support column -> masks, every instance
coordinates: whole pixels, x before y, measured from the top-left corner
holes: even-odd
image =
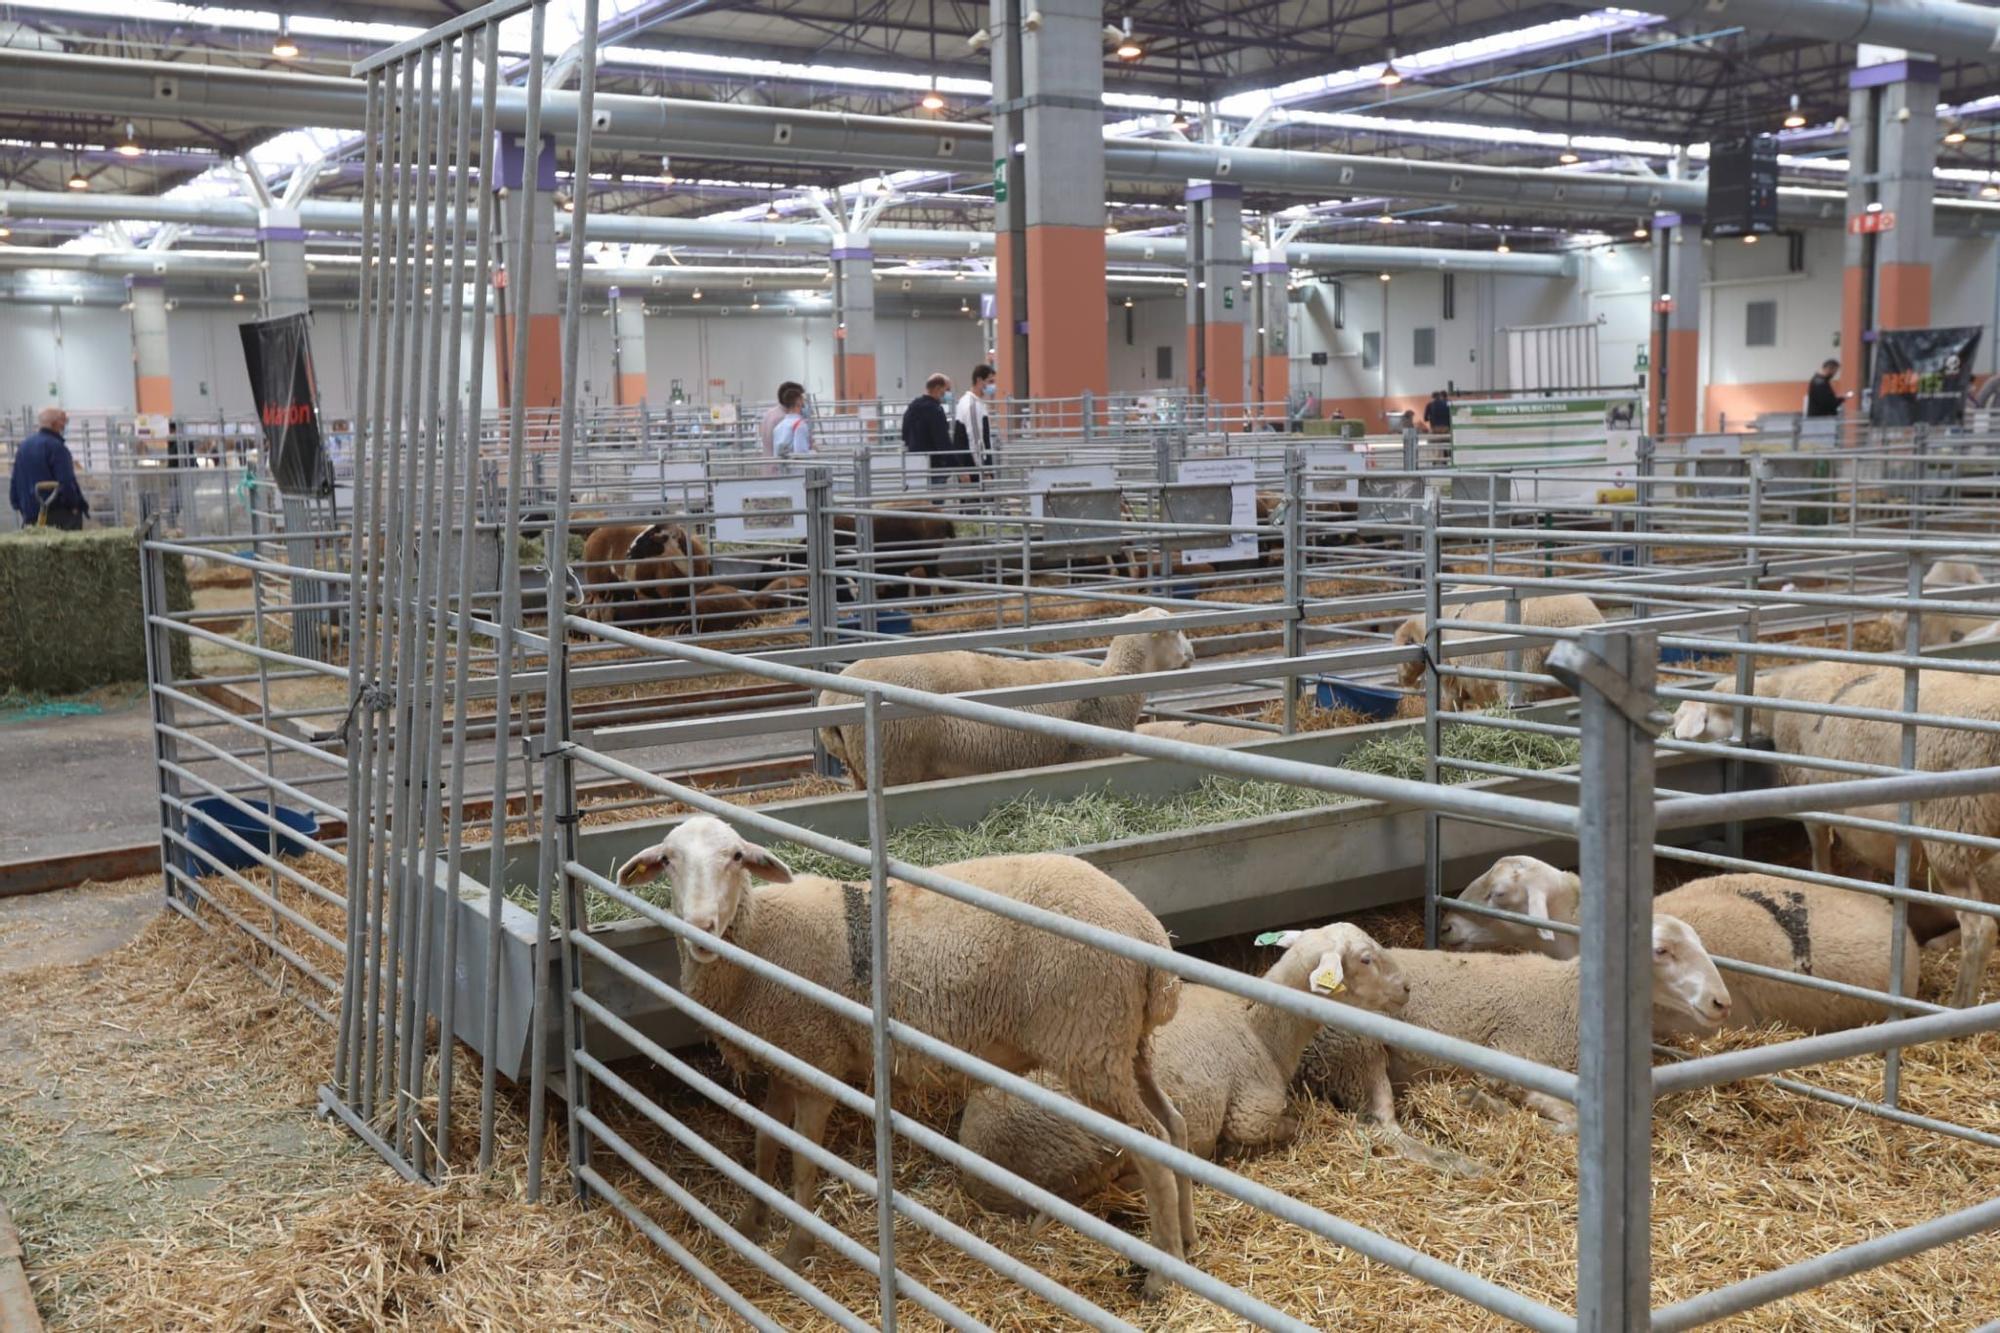
[[[1192,181],[1187,189],[1185,221],[1188,244],[1188,287],[1189,387],[1207,394],[1213,404],[1226,412],[1240,407],[1244,400],[1246,303],[1242,282],[1244,267],[1240,188],[1227,182]]]
[[[266,319],[308,313],[310,308],[305,250],[305,234],[299,212],[292,208],[273,207],[260,209],[258,235],[262,277],[264,315]]]
[[[1251,266],[1253,305],[1253,358],[1251,370],[1251,399],[1260,405],[1260,414],[1267,419],[1285,420],[1290,391],[1289,314],[1289,275],[1282,249],[1259,249]]]
[[[554,219],[557,182],[554,138],[543,135],[535,163],[537,184],[531,218],[523,229],[517,204],[510,197],[525,181],[526,155],[520,135],[499,134],[494,189],[504,204],[497,213],[500,266],[496,271],[495,358],[500,403],[510,402],[514,319],[526,317],[529,347],[524,397],[529,410],[558,408],[562,397],[562,347]],[[527,292],[520,291],[509,275],[520,271],[522,257],[529,246],[534,253]]]
[[[997,280],[1000,299],[1000,368],[1004,387],[1011,397],[1076,398],[1087,392],[1102,396],[1108,388],[1108,314],[1105,273],[1102,113],[1103,9],[1101,0],[994,0],[992,11],[996,177]],[[1021,21],[1030,6],[1040,16],[1032,32]]]
[[[1675,214],[1657,214],[1652,227],[1654,261],[1652,362],[1652,429],[1656,435],[1686,435],[1700,430],[1700,335],[1701,293],[1706,274],[1706,252],[1699,218]]]
[[[834,363],[836,400],[843,402],[873,402],[878,396],[873,261],[872,249],[844,234],[836,238],[832,254],[836,309]]]
[[[1939,69],[1934,62],[1890,52],[1891,58],[1857,68],[1850,77],[1848,213],[1850,231],[1846,239],[1840,360],[1849,386],[1865,388],[1872,379],[1872,346],[1876,329],[1926,327],[1931,320],[1931,266],[1935,250],[1933,211]],[[1885,230],[1856,232],[1856,225],[1882,226]],[[1874,223],[1865,223],[1872,205],[1879,205]],[[1865,58],[1875,48],[1862,48]]]
[[[648,395],[648,374],[646,340],[645,307],[642,299],[613,286],[609,290],[612,324],[612,345],[616,404],[622,406],[644,405]]]
[[[135,410],[141,414],[171,415],[174,411],[166,298],[164,277],[155,276],[130,276],[126,282],[131,309],[132,349],[135,385]]]

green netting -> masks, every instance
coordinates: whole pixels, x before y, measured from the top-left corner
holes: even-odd
[[[36,528],[0,537],[0,690],[51,695],[71,693],[114,682],[144,680],[146,669],[137,532],[129,528],[68,532]],[[192,600],[182,559],[167,557],[168,606],[177,611],[191,608]],[[173,674],[192,675],[186,636],[175,636]]]

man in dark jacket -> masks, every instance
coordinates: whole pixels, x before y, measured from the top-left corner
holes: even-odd
[[[1840,369],[1840,363],[1834,359],[1827,359],[1822,365],[1818,373],[1810,377],[1807,396],[1806,417],[1811,418],[1837,417],[1842,410],[1843,396],[1833,388],[1833,381]]]
[[[924,392],[915,397],[906,409],[902,424],[902,439],[907,452],[930,455],[931,481],[934,486],[944,484],[948,479],[949,469],[957,463],[957,453],[953,446],[949,417],[943,404],[952,387],[948,376],[934,372],[927,380]]]
[[[1436,390],[1432,395],[1424,410],[1423,421],[1426,431],[1432,434],[1449,434],[1451,430],[1451,413],[1447,395],[1444,390]]]
[[[62,436],[69,418],[60,408],[49,407],[37,414],[38,430],[21,442],[16,451],[10,483],[10,500],[25,526],[35,526],[45,509],[37,489],[44,483],[55,483],[55,493],[46,506],[48,526],[77,531],[90,510],[76,478],[73,461]]]

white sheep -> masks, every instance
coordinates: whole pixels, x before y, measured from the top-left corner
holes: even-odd
[[[1165,630],[1120,636],[1113,641],[1101,666],[1067,658],[1020,659],[960,651],[925,653],[864,660],[846,667],[841,676],[945,694],[1181,670],[1193,661],[1193,646],[1179,630]],[[880,728],[887,786],[1073,762],[1105,755],[1100,748],[995,725],[936,715],[885,719]],[[1134,692],[1024,706],[1019,710],[1124,731],[1133,731],[1144,703],[1143,693]],[[819,731],[826,752],[841,760],[857,790],[867,784],[864,728],[857,722]],[[855,696],[828,689],[817,700],[822,707],[854,702]],[[1167,618],[1164,608],[1149,608],[1122,618],[1126,622]]]
[[[1187,743],[1220,747],[1282,739],[1280,733],[1214,722],[1197,722],[1181,720],[1167,720],[1142,723],[1135,729],[1140,734],[1162,737]]]
[[[2000,618],[1926,612],[1920,620],[1920,647],[1927,648],[1969,641],[1982,641],[2000,635]],[[1925,590],[1948,589],[1986,584],[1993,581],[1970,562],[1952,560],[1936,562],[1926,571],[1921,585]],[[1907,621],[1907,612],[1893,612],[1884,618],[1894,632],[1894,642],[1899,651],[1904,644]]]
[[[898,881],[891,881],[889,961],[892,1017],[1015,1073],[1047,1069],[1080,1103],[1183,1147],[1186,1123],[1154,1078],[1151,1034],[1173,1016],[1183,987],[1177,977]],[[686,922],[806,979],[866,1004],[872,969],[869,885],[792,874],[780,859],[711,816],[693,816],[618,869],[620,884],[671,876],[675,913]],[[680,941],[680,989],[691,999],[834,1077],[862,1084],[874,1069],[869,1031],[684,938]],[[1170,942],[1158,920],[1110,876],[1074,857],[1044,854],[993,857],[938,867],[942,875],[1163,948]],[[1136,1162],[1149,1206],[1155,1245],[1178,1258],[1192,1244],[1192,1185],[1161,1164]],[[815,1144],[822,1143],[833,1100],[772,1070],[763,1109]],[[966,1080],[896,1043],[896,1083],[927,1078],[960,1087]],[[807,1157],[793,1155],[793,1197],[811,1209],[818,1169]],[[759,1131],[754,1157],[758,1178],[775,1183],[778,1143]],[[783,1257],[794,1267],[812,1251],[811,1236],[795,1226]],[[753,1197],[738,1227],[759,1236],[767,1223],[764,1206]],[[754,1066],[748,1052],[723,1042],[723,1057],[741,1073]],[[1168,1280],[1156,1271],[1146,1279],[1148,1297],[1164,1294]]]
[[[1161,1083],[1187,1121],[1189,1151],[1209,1157],[1224,1149],[1246,1153],[1281,1147],[1295,1139],[1300,1125],[1289,1109],[1289,1091],[1305,1049],[1322,1027],[1316,1020],[1207,986],[1187,986],[1175,1017],[1154,1035],[1154,1064]],[[980,1089],[969,1099],[958,1133],[959,1143],[1062,1197],[1080,1201],[1134,1174],[1131,1157],[1062,1118],[993,1089]],[[1282,931],[1272,940],[1286,951],[1263,976],[1268,982],[1392,1015],[1402,1012],[1408,988],[1379,945],[1357,925],[1336,923],[1307,931]],[[1421,1159],[1439,1162],[1451,1157],[1402,1135],[1396,1126],[1384,1067],[1379,1094],[1368,1099],[1385,1132]],[[1019,1215],[1030,1210],[1024,1202],[969,1175],[961,1175],[961,1185],[974,1200],[989,1210]]]
[[[1779,753],[1896,767],[1901,759],[1901,724],[1770,709],[1753,709],[1750,733],[1771,736]],[[1758,697],[1901,711],[1905,674],[1898,668],[1829,662],[1766,669],[1756,675],[1752,693]],[[1976,912],[1954,913],[1913,900],[1907,915],[1919,941],[1927,941],[1958,927],[1963,948],[1952,1003],[1965,1008],[1977,1000],[2000,928],[1992,916]],[[1991,901],[1980,880],[1996,854],[1987,849],[1920,837],[1912,843],[1911,885],[1958,897]],[[1985,722],[2000,722],[2000,679],[1936,670],[1919,671],[1918,711]],[[1954,771],[2000,765],[2000,735],[1925,726],[1916,728],[1916,768],[1925,771]],[[1913,822],[1920,827],[1991,838],[2000,836],[2000,791],[1914,802]],[[1814,871],[1831,874],[1836,840],[1865,865],[1882,873],[1894,873],[1895,835],[1807,821]],[[1735,707],[1690,699],[1679,704],[1672,729],[1675,739],[1721,743],[1733,736]],[[1853,775],[1781,763],[1777,773],[1788,786],[1849,779]],[[1845,812],[1859,817],[1894,822],[1897,807],[1884,805]]]
[[[1892,904],[1869,895],[1762,874],[1725,874],[1691,881],[1655,898],[1653,908],[1687,922],[1714,956],[1881,991],[1890,987]],[[1887,1016],[1882,1005],[1739,973],[1731,978],[1730,1028],[1756,1028],[1778,1021],[1808,1032],[1838,1031],[1880,1021]],[[1573,924],[1580,918],[1580,877],[1528,856],[1506,856],[1465,888],[1456,900]],[[1573,934],[1452,910],[1447,900],[1438,936],[1446,949],[1521,951],[1563,958],[1576,956],[1578,940]],[[1904,975],[1913,985],[1919,970],[1919,947],[1913,932],[1904,931]]]
[[[1603,623],[1604,617],[1591,599],[1581,593],[1522,599],[1519,604],[1519,624],[1526,628],[1580,628]],[[1500,704],[1506,695],[1503,682],[1446,675],[1441,683],[1441,701],[1449,711],[1470,711]],[[1499,599],[1447,607],[1442,618],[1497,624],[1506,622],[1506,604]],[[1502,652],[1446,657],[1445,666],[1505,671],[1508,653]],[[1555,640],[1543,639],[1519,651],[1519,671],[1540,674]],[[1405,619],[1393,638],[1397,646],[1422,645],[1426,638],[1426,621],[1422,614]],[[1398,665],[1398,682],[1408,690],[1422,686],[1425,668],[1421,661],[1409,661]],[[1561,686],[1524,687],[1520,696],[1526,699],[1556,698],[1568,693]],[[1497,631],[1446,631],[1443,636],[1447,642],[1493,636]]]
[[[1575,1071],[1579,1052],[1580,960],[1527,955],[1391,949],[1386,953],[1410,986],[1403,1021],[1553,1067]],[[1695,930],[1672,916],[1657,913],[1652,922],[1654,1011],[1656,1022],[1667,1017],[1699,1031],[1713,1031],[1728,1017],[1731,997]],[[1343,1069],[1353,1058],[1353,1043],[1330,1027],[1315,1038],[1307,1072]],[[1390,1045],[1390,1076],[1395,1085],[1452,1072],[1456,1068]],[[1545,1094],[1503,1083],[1507,1095],[1565,1127],[1574,1128],[1575,1108]]]

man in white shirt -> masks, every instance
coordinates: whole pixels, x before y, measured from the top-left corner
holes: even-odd
[[[997,394],[996,372],[991,365],[981,364],[972,373],[971,386],[958,402],[954,415],[954,442],[975,464],[991,467],[993,442],[988,399]]]
[[[785,419],[789,410],[786,405],[787,393],[796,392],[803,398],[803,388],[795,382],[787,381],[777,387],[776,395],[777,401],[760,419],[757,429],[761,453],[767,457],[777,457],[777,452],[774,441],[774,432],[779,423]]]

